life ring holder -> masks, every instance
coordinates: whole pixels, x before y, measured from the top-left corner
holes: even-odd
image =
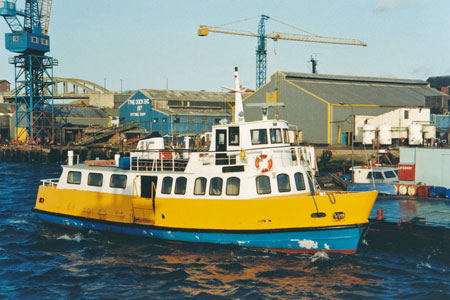
[[[261,173],[265,173],[270,171],[271,170],[273,166],[273,162],[271,158],[267,155],[266,154],[262,154],[258,156],[255,161],[255,165],[256,169],[261,171]],[[260,170],[260,161],[262,160],[267,160],[268,162],[267,167]]]

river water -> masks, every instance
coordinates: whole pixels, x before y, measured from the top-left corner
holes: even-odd
[[[42,224],[32,211],[40,179],[59,177],[60,166],[55,164],[8,163],[2,162],[0,169],[0,299],[181,299],[185,298],[196,299],[450,299],[450,265],[449,254],[438,248],[411,247],[407,244],[401,246],[363,240],[357,255],[324,254],[292,255],[253,250],[232,246],[223,246],[204,244],[178,243],[90,231],[75,231]]]

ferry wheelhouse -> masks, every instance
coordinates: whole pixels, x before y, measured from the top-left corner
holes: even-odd
[[[316,164],[313,147],[290,146],[287,121],[268,120],[266,113],[261,121],[245,122],[243,112],[238,75],[236,69],[234,90],[236,97],[234,123],[213,126],[210,150],[203,152],[180,153],[163,149],[149,149],[143,147],[126,158],[117,158],[114,165],[86,163],[74,163],[70,156],[68,165],[64,166],[60,178],[43,180],[38,193],[34,210],[43,221],[64,226],[114,232],[180,241],[239,245],[251,248],[259,248],[292,253],[321,251],[330,252],[355,253],[377,195],[376,191],[364,192],[320,191],[315,181]]]

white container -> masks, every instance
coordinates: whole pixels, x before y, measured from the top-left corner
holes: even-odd
[[[364,125],[362,130],[363,132],[363,144],[366,145],[371,145],[375,139],[376,137],[376,127],[372,125],[367,124],[365,125]]]
[[[413,124],[408,127],[408,141],[409,145],[420,145],[423,143],[422,130],[422,125],[417,124]]]
[[[387,124],[384,124],[379,126],[379,131],[378,140],[380,145],[391,145],[392,143],[392,135],[391,126]]]
[[[432,124],[428,125],[423,125],[423,131],[425,140],[426,139],[431,139],[436,137],[436,129],[435,125],[431,125]]]

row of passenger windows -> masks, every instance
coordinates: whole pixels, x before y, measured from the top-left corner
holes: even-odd
[[[225,194],[229,196],[237,196],[240,192],[240,179],[236,177],[230,177],[226,179]],[[256,188],[258,194],[271,194],[270,176],[261,175],[256,178]],[[222,195],[223,183],[223,179],[219,177],[212,177],[210,181],[208,193],[213,196],[218,196]],[[112,188],[118,188],[125,189],[127,182],[127,175],[112,174],[110,178],[109,186]],[[277,177],[277,186],[280,193],[291,191],[291,187],[289,175],[280,173]],[[206,195],[207,179],[203,177],[199,177],[195,179],[193,195]],[[187,177],[178,177],[175,181],[174,194],[179,195],[183,195],[186,193]],[[91,186],[101,187],[103,184],[103,174],[99,173],[88,173],[88,185]],[[167,176],[163,178],[161,189],[161,194],[171,194],[174,181],[172,177]],[[296,172],[294,176],[295,187],[297,191],[305,190],[305,185],[304,178],[302,173]],[[69,171],[67,179],[67,183],[72,184],[81,184],[81,172],[73,171]]]
[[[127,182],[127,175],[112,174],[110,178],[109,186],[112,188],[118,188],[125,189]],[[101,187],[103,184],[103,174],[99,173],[88,173],[88,185],[91,186]],[[72,184],[81,184],[81,172],[75,171],[69,171],[67,179],[67,183]]]
[[[225,194],[231,196],[235,196],[239,195],[240,185],[240,179],[236,177],[227,178],[226,183]],[[216,196],[222,195],[223,179],[219,177],[215,177],[210,179],[209,191],[208,190],[209,195]],[[193,195],[205,195],[206,193],[207,179],[203,177],[198,177],[195,181]],[[184,177],[177,177],[175,183],[174,194],[180,195],[184,195],[186,192],[187,179]],[[161,190],[161,194],[171,194],[172,190],[173,182],[173,178],[168,176],[163,178]]]

